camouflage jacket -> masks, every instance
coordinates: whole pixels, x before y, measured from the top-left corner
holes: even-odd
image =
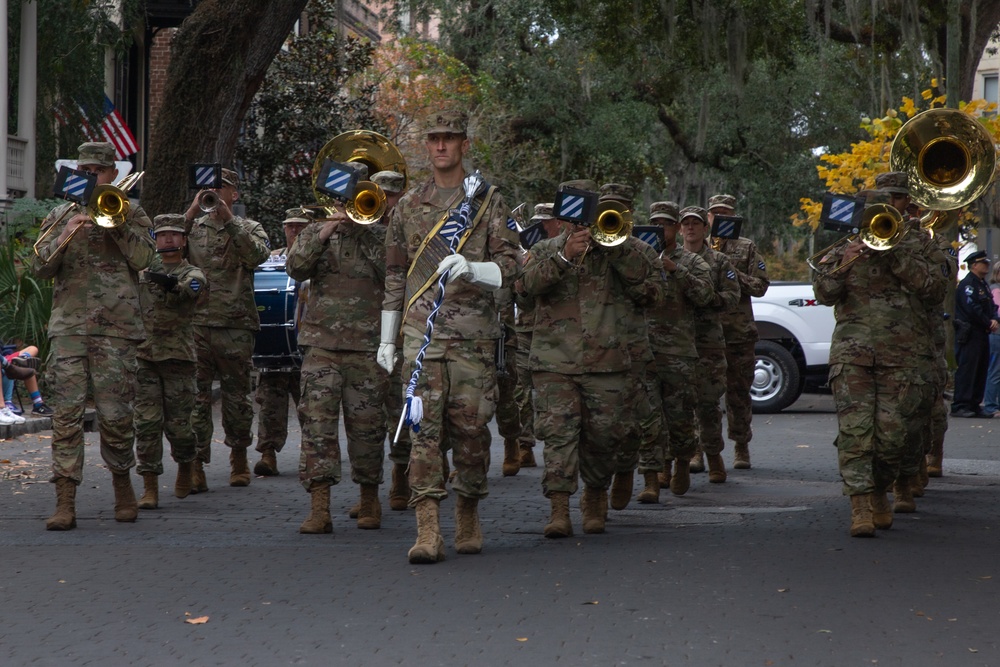
[[[698,254],[709,266],[714,289],[713,299],[708,305],[694,309],[696,344],[700,356],[705,350],[717,350],[725,348],[726,340],[722,323],[722,315],[727,310],[737,306],[740,296],[740,288],[736,272],[726,255],[710,248],[706,242]]]
[[[667,273],[665,293],[662,303],[647,311],[650,338],[655,356],[698,357],[694,317],[695,309],[706,307],[714,301],[716,295],[710,266],[698,255],[677,246],[665,254],[676,264],[676,270]]]
[[[504,337],[505,345],[511,348],[516,348],[517,342],[517,338],[515,330],[515,309],[513,297],[513,286],[499,289],[494,292],[495,306],[497,310],[500,323],[504,328]]]
[[[194,318],[194,325],[259,331],[259,319],[253,292],[253,273],[257,266],[268,258],[270,253],[268,237],[260,224],[252,220],[236,217],[224,224],[206,215],[194,220],[188,235],[188,260],[203,271],[213,287],[206,298],[198,301]]]
[[[449,210],[458,207],[462,200],[461,187],[455,192],[438,190],[431,178],[424,184],[408,192],[395,207],[388,225],[386,243],[386,275],[384,311],[403,311],[407,273],[417,254],[418,248],[433,228]],[[445,297],[436,319],[434,333],[435,339],[497,339],[500,333],[496,309],[489,291],[461,278],[447,285]],[[519,275],[519,239],[517,233],[507,227],[508,209],[501,195],[495,192],[460,253],[470,262],[494,262],[499,266],[502,279],[501,287],[510,287]],[[403,328],[407,335],[422,336],[437,293],[436,283],[425,290],[405,315]]]
[[[925,244],[918,234],[908,233],[894,248],[880,252],[868,251],[848,269],[832,274],[828,271],[815,273],[812,281],[818,302],[833,307],[836,321],[830,352],[830,364],[843,363],[865,366],[915,367],[922,363],[916,357],[934,357],[934,344],[926,326],[926,303],[942,304],[948,280],[940,266],[947,261],[938,248]],[[822,265],[837,266],[847,246],[841,245],[822,260]]]
[[[600,372],[621,372],[629,369],[631,365],[624,329],[620,322],[626,310],[633,306],[626,301],[642,290],[651,270],[648,259],[630,243],[608,248],[595,245],[587,254],[581,266],[570,265],[559,256],[568,236],[564,233],[557,237],[541,241],[533,247],[523,275],[523,293],[535,297],[535,324],[528,366],[534,371],[547,371],[573,375]]]
[[[655,250],[648,244],[631,235],[627,241],[649,264],[649,275],[642,284],[630,289],[630,298],[623,303],[624,311],[621,321],[623,332],[632,362],[649,362],[653,360],[653,356],[646,316],[647,311],[661,304],[664,298],[666,287],[666,277],[662,269],[662,265]]]
[[[751,297],[759,297],[765,294],[770,283],[765,263],[752,240],[743,237],[736,239],[721,239],[721,250],[727,257],[735,270],[740,289],[740,298],[736,305],[725,309],[722,314],[722,321],[726,343],[745,343],[758,341],[757,328],[754,319]]]
[[[380,337],[380,309],[384,298],[385,268],[385,227],[379,224],[363,225],[348,223],[332,234],[326,243],[320,241],[319,235],[325,223],[317,222],[309,225],[299,234],[287,254],[286,272],[297,281],[309,281],[298,334],[298,345],[316,347],[328,350],[373,352],[378,349]]]
[[[140,274],[140,301],[146,337],[137,350],[137,357],[150,361],[161,361],[169,359],[196,361],[193,318],[197,301],[207,297],[209,287],[203,271],[184,260],[173,266],[165,266],[158,254],[148,269]],[[150,271],[176,276],[178,285],[168,292],[163,286],[150,281],[148,275]]]
[[[75,214],[70,212],[39,249],[39,256],[33,257],[32,270],[38,278],[53,279],[52,308],[48,326],[48,336],[107,336],[139,341],[145,336],[140,315],[138,272],[148,267],[155,254],[154,245],[150,234],[151,222],[140,206],[131,209],[123,226],[111,230],[92,224],[77,231],[65,248],[57,254],[58,237],[67,220]],[[49,229],[72,204],[65,204],[55,208],[42,223],[42,231]]]

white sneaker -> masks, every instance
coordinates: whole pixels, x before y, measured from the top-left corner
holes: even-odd
[[[8,408],[4,407],[0,411],[0,423],[9,424],[24,424],[26,418],[13,414]]]

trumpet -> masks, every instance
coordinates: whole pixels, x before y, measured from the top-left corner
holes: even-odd
[[[624,204],[614,201],[607,201],[597,206],[597,217],[595,222],[589,227],[592,241],[606,247],[613,247],[625,242],[631,233],[634,223],[631,210]],[[579,257],[576,266],[582,266],[584,260],[592,245],[590,243]]]
[[[844,237],[808,258],[806,263],[816,272],[826,276],[832,276],[845,269],[856,261],[859,255],[830,269],[824,267],[822,261],[824,257],[835,250],[859,240],[863,242],[866,247],[879,252],[891,249],[897,245],[907,232],[902,216],[895,208],[887,204],[876,204],[865,208],[859,231]]]
[[[93,223],[105,229],[114,229],[124,225],[131,208],[127,192],[136,185],[143,176],[145,172],[136,172],[124,178],[117,186],[109,184],[100,185],[95,188],[85,209],[88,216]],[[36,256],[44,264],[64,249],[84,225],[77,226],[50,255],[48,259],[42,259],[39,249],[59,225],[69,214],[78,210],[79,205],[69,207],[57,220],[40,234],[33,247]]]
[[[220,199],[218,193],[212,190],[205,190],[198,196],[199,208],[206,213],[210,213],[214,211],[218,208]]]

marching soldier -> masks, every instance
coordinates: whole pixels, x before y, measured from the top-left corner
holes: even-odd
[[[148,270],[140,274],[140,301],[147,338],[138,346],[135,407],[136,448],[138,461],[137,471],[144,479],[144,492],[138,503],[139,509],[156,509],[158,505],[158,477],[163,474],[163,435],[169,439],[172,457],[179,466],[174,490],[176,498],[185,498],[191,491],[196,442],[191,420],[196,391],[194,330],[192,319],[197,300],[208,292],[208,284],[203,272],[186,261],[183,256],[186,245],[186,229],[183,215],[164,214],[155,217],[153,230],[157,254]]]
[[[216,191],[219,202],[216,210],[200,216],[200,192],[185,213],[188,235],[188,260],[204,272],[212,287],[206,298],[198,301],[194,317],[197,358],[197,397],[192,422],[197,440],[197,450],[192,477],[192,492],[208,491],[204,467],[211,460],[212,418],[212,383],[217,377],[221,383],[222,419],[226,446],[230,448],[230,486],[243,487],[251,482],[246,450],[252,443],[253,410],[250,398],[253,347],[260,322],[253,292],[253,271],[269,254],[268,238],[260,223],[233,215],[232,207],[239,197],[239,177],[233,170],[222,169],[223,187]]]
[[[31,266],[36,277],[53,280],[52,312],[47,326],[50,340],[49,380],[55,412],[52,419],[53,481],[56,485],[57,511],[46,521],[47,530],[68,530],[76,527],[75,496],[83,474],[84,443],[83,417],[90,385],[101,434],[101,456],[112,472],[116,521],[133,522],[138,517],[137,505],[129,471],[135,465],[132,403],[134,395],[136,346],[144,337],[139,304],[138,272],[148,267],[154,255],[150,221],[140,206],[131,208],[123,225],[107,229],[93,224],[86,212],[73,210],[73,204],[63,204],[52,211],[42,223],[42,231],[52,228],[59,235],[40,246]],[[83,143],[79,148],[78,168],[96,175],[98,185],[112,184],[117,174],[114,145],[107,143]],[[65,217],[61,231],[53,226]]]
[[[520,471],[520,461],[519,438],[522,432],[519,409],[515,397],[518,380],[516,363],[517,341],[515,333],[515,319],[513,289],[509,287],[498,289],[494,293],[502,334],[498,342],[496,363],[498,398],[496,414],[498,432],[504,441],[504,458],[502,464],[502,475],[507,476],[514,476]]]

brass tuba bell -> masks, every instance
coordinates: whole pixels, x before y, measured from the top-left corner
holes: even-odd
[[[598,205],[596,222],[590,227],[592,239],[600,245],[609,247],[616,246],[624,242],[631,234],[634,222],[631,210],[626,205],[616,201],[606,201]]]
[[[406,182],[406,163],[398,148],[382,135],[368,130],[353,130],[339,135],[331,140],[321,149],[316,158],[312,174],[314,196],[321,206],[330,206],[333,202],[331,198],[317,189],[316,184],[323,162],[327,159],[345,163],[356,162],[363,164],[368,168],[369,178],[379,171],[392,170],[404,175],[404,189]],[[350,219],[360,224],[371,224],[379,220],[385,212],[386,204],[386,195],[378,185],[370,181],[360,181],[357,186],[353,200],[346,204],[345,211]]]

